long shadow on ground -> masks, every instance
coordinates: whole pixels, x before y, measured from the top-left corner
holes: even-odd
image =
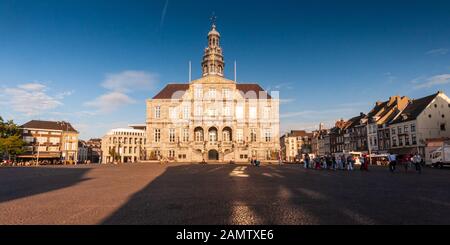
[[[446,191],[449,180],[449,172],[439,172],[425,173],[421,176],[414,174],[390,174],[384,169],[375,169],[369,173],[356,171],[352,173],[342,172],[305,170],[296,166],[248,168],[241,172],[238,165],[188,165],[170,167],[160,176],[131,197],[129,201],[113,214],[104,220],[103,224],[159,224],[194,225],[205,224],[209,225],[220,224],[450,224],[450,192]]]
[[[41,167],[37,168],[0,168],[0,203],[26,197],[69,187],[86,180],[82,177],[91,169],[83,168],[62,168]]]

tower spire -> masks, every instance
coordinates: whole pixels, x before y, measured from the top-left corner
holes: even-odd
[[[224,72],[224,66],[225,66],[223,54],[220,45],[220,33],[216,29],[216,22],[217,18],[213,12],[213,16],[210,18],[211,22],[211,29],[208,35],[208,46],[205,50],[203,58],[202,65],[203,76],[214,75],[222,76],[223,78]]]

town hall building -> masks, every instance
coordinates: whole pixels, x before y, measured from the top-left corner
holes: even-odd
[[[208,35],[208,45],[204,52],[202,64],[202,77],[183,84],[169,84],[151,99],[147,100],[146,137],[147,160],[162,160],[184,162],[249,162],[252,158],[265,162],[277,161],[279,157],[279,98],[278,93],[268,93],[259,84],[244,84],[224,77],[225,62],[222,49],[220,45],[220,33],[216,30],[216,26],[214,23]]]

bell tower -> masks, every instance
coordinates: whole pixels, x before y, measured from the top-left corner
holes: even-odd
[[[223,77],[224,75],[224,70],[225,64],[221,46],[220,45],[220,33],[216,29],[216,18],[214,15],[211,19],[212,21],[212,25],[211,30],[208,34],[208,46],[209,47],[205,48],[202,64],[202,71],[203,76],[213,75],[217,75]]]

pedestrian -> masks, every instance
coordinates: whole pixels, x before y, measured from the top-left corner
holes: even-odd
[[[343,166],[342,165],[342,158],[341,157],[337,157],[336,162],[337,160],[337,168],[340,170],[342,170]]]
[[[321,162],[321,159],[318,157],[316,157],[315,160],[315,168],[316,170],[320,170],[321,168],[321,164],[320,166]]]
[[[365,162],[364,157],[357,157],[357,162],[359,162],[360,166],[360,171],[363,171],[365,166]]]
[[[307,169],[309,167],[309,163],[310,159],[308,152],[307,154],[305,154],[304,164],[304,168]]]
[[[337,169],[337,163],[336,158],[334,155],[332,158],[332,168],[335,172]]]
[[[348,171],[353,171],[354,158],[351,154],[347,159],[347,167]]]
[[[324,169],[328,169],[327,164],[327,162],[326,157],[322,157],[322,168]]]
[[[395,154],[391,153],[390,152],[388,156],[389,164],[389,169],[393,174],[396,169],[397,159],[397,158]]]
[[[407,173],[410,166],[409,166],[411,163],[411,157],[412,159],[411,155],[407,154],[403,156],[403,161],[405,172],[406,173]]]
[[[415,166],[416,170],[420,175],[422,171],[422,165],[421,167],[422,159],[419,153],[417,151],[413,158],[413,162]]]

